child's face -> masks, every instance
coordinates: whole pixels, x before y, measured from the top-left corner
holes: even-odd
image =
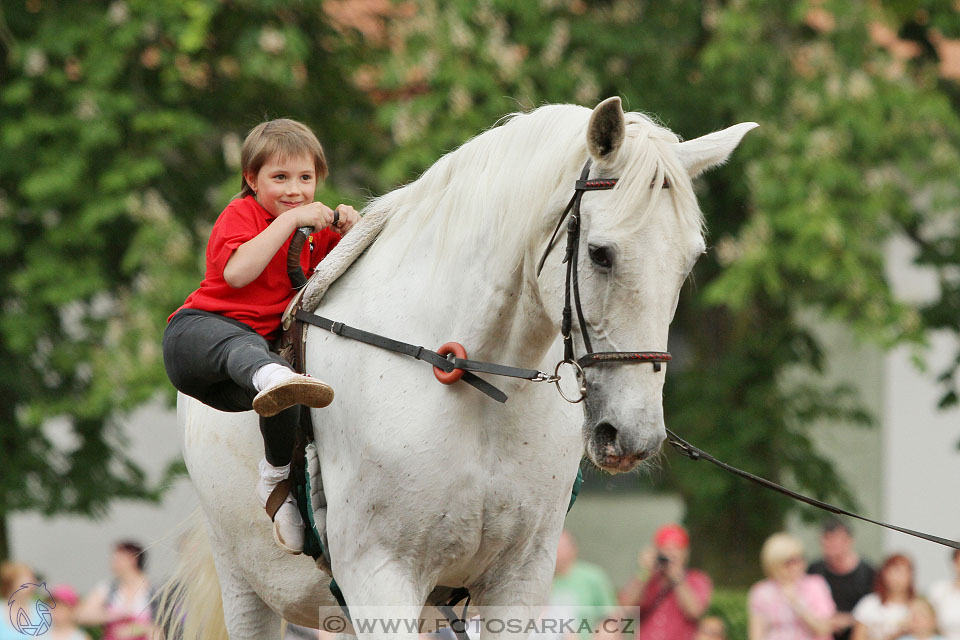
[[[313,202],[317,181],[314,159],[308,155],[293,157],[272,157],[264,164],[256,175],[246,174],[245,178],[252,189],[256,192],[258,202],[275,218],[286,211]]]
[[[697,629],[695,640],[724,640],[726,635],[724,622],[720,619],[715,617],[705,617],[700,622]]]
[[[56,607],[51,612],[52,621],[53,626],[65,626],[73,624],[74,614],[74,608],[63,602],[58,602]]]
[[[909,589],[913,579],[912,574],[912,569],[905,563],[899,562],[886,567],[883,578],[889,590],[897,592],[904,592]]]

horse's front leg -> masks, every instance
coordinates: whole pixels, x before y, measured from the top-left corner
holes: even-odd
[[[429,587],[420,583],[409,567],[385,553],[369,552],[344,563],[342,572],[335,566],[336,578],[348,606],[353,627],[359,640],[378,640],[388,638],[392,640],[417,640],[420,628],[419,618]]]
[[[227,633],[231,640],[278,640],[281,636],[281,618],[258,595],[243,576],[242,572],[233,559],[224,550],[214,551],[214,560],[222,593],[223,615]]]
[[[549,626],[553,621],[541,619],[547,609],[546,605],[549,601],[554,567],[553,554],[542,552],[535,558],[517,558],[514,562],[506,564],[504,569],[487,576],[482,584],[471,587],[471,603],[469,616],[480,615],[481,640],[525,639],[544,630],[544,624]],[[545,628],[549,635],[564,635],[560,634],[549,634],[550,628]]]

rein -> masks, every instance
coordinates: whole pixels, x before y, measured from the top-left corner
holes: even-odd
[[[703,459],[735,475],[804,503],[835,514],[847,516],[892,530],[919,538],[955,549],[960,549],[960,542],[874,520],[799,493],[768,480],[728,464],[687,442],[670,430],[666,429],[668,443],[674,447],[680,454],[694,461]]]
[[[447,343],[437,351],[355,328],[305,311],[298,308],[294,316],[298,320],[329,331],[338,336],[351,339],[427,362],[433,366],[438,379],[444,374],[451,374],[458,370],[462,373],[449,382],[442,380],[445,384],[451,384],[460,379],[501,403],[507,400],[507,395],[493,385],[472,373],[472,371],[524,379],[534,382],[554,382],[555,377],[534,369],[526,369],[456,357],[449,359],[442,352],[444,348],[459,343]]]

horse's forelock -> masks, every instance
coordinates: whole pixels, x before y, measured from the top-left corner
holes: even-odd
[[[676,144],[681,141],[674,133],[658,124],[643,114],[626,113],[628,123],[623,147],[611,170],[618,174],[619,181],[613,192],[618,197],[612,212],[615,226],[636,230],[644,226],[650,214],[662,197],[671,197],[682,225],[697,229],[702,233],[704,228],[704,220],[692,188],[692,181],[676,155]],[[644,209],[636,210],[639,203],[645,203]],[[664,184],[670,185],[664,190]]]

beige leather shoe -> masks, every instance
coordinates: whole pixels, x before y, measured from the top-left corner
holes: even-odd
[[[334,393],[331,387],[320,380],[304,375],[296,375],[288,379],[263,390],[256,395],[253,401],[253,409],[261,416],[270,417],[289,407],[299,404],[314,408],[322,408],[328,406],[334,397]]]

